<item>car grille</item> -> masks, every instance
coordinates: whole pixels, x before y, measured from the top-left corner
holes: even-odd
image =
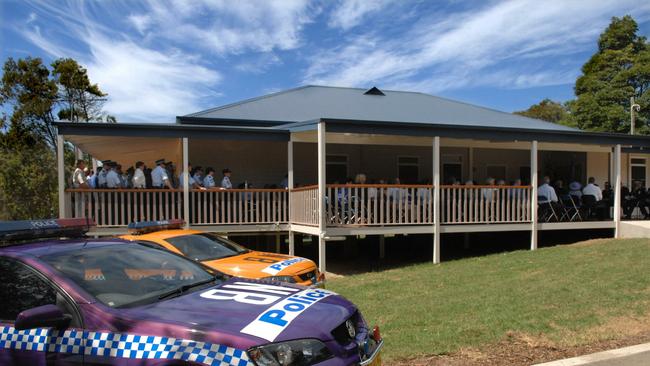
[[[301,280],[302,281],[307,281],[312,280],[310,281],[316,282],[317,278],[317,271],[315,270],[310,272],[309,272],[298,275],[298,276]]]

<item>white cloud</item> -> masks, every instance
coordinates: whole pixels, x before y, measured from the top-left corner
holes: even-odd
[[[147,11],[150,29],[158,38],[191,45],[211,51],[221,55],[236,54],[248,51],[267,52],[275,50],[288,50],[298,48],[301,43],[301,32],[304,26],[312,21],[313,16],[320,10],[305,0],[228,1],[224,0],[205,0],[188,2],[171,2],[149,1]]]
[[[389,4],[392,0],[340,0],[336,7],[330,15],[328,26],[335,28],[340,28],[344,30],[348,30],[360,24],[367,16],[372,14],[381,10]]]
[[[127,18],[132,24],[140,34],[144,34],[148,29],[150,26],[152,22],[150,16],[146,15],[138,15],[134,14],[127,17]]]
[[[100,89],[109,94],[105,109],[108,113],[116,115],[122,121],[173,122],[175,116],[193,112],[204,108],[206,98],[219,96],[221,94],[210,89],[221,82],[221,74],[202,63],[201,58],[196,55],[170,47],[160,50],[148,47],[124,33],[112,31],[102,26],[83,9],[71,5],[67,7],[55,8],[43,3],[36,3],[59,19],[61,23],[49,24],[53,28],[63,27],[65,35],[80,43],[87,51],[81,52],[72,50],[59,35],[42,36],[43,30],[37,25],[28,25],[21,30],[24,37],[44,51],[54,57],[73,57],[88,70],[91,81],[99,84]]]
[[[349,86],[365,86],[378,83],[388,86],[411,86],[423,91],[434,92],[471,85],[506,85],[510,87],[536,86],[572,82],[575,76],[574,65],[565,66],[546,63],[546,69],[538,69],[534,62],[540,55],[558,57],[592,48],[598,35],[608,23],[612,15],[622,15],[633,10],[637,17],[650,12],[650,4],[643,5],[633,0],[602,1],[587,4],[582,2],[522,0],[501,2],[459,13],[425,17],[397,36],[386,38],[375,33],[364,34],[349,39],[348,43],[314,54],[304,76],[304,82]],[[534,68],[526,71],[519,63],[525,61]]]

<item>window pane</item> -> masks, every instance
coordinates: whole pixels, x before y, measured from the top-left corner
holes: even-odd
[[[56,290],[26,266],[18,262],[4,258],[0,258],[0,299],[2,299],[2,306],[0,306],[0,319],[13,322],[19,313],[25,310],[44,305],[52,304],[56,304]]]
[[[419,176],[419,170],[418,166],[404,165],[399,165],[399,177],[402,184],[413,184],[418,182]]]
[[[631,167],[632,179],[634,181],[641,181],[645,186],[646,176],[646,167],[644,166],[633,166]]]
[[[331,164],[327,164],[326,169],[326,178],[329,183],[337,183],[342,184],[346,183],[347,175],[347,165]]]
[[[646,161],[642,158],[632,158],[631,160],[631,164],[637,164],[644,165]]]
[[[160,295],[184,286],[211,279],[213,275],[196,262],[180,257],[165,250],[152,248],[143,244],[132,243],[115,245],[91,246],[79,251],[64,251],[46,255],[41,258],[87,291],[101,302],[112,307],[122,307],[150,303],[158,300]]]
[[[187,257],[197,261],[201,261],[214,260],[246,253],[248,250],[235,243],[219,237],[215,235],[207,233],[186,235],[168,238],[167,241],[175,247]]]

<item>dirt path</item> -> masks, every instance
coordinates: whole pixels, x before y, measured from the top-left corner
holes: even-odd
[[[528,365],[583,355],[633,345],[650,342],[650,330],[619,339],[595,342],[587,345],[561,348],[553,345],[552,342],[533,338],[519,334],[508,334],[508,339],[481,350],[467,349],[451,354],[417,358],[392,362],[384,362],[384,365],[407,366],[453,366],[522,365]]]

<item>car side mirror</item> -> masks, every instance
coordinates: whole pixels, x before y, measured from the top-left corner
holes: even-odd
[[[57,329],[63,329],[68,327],[72,319],[71,315],[64,314],[62,310],[56,305],[49,304],[29,309],[18,314],[14,326],[16,330],[23,330],[43,327],[44,328],[50,327]]]

